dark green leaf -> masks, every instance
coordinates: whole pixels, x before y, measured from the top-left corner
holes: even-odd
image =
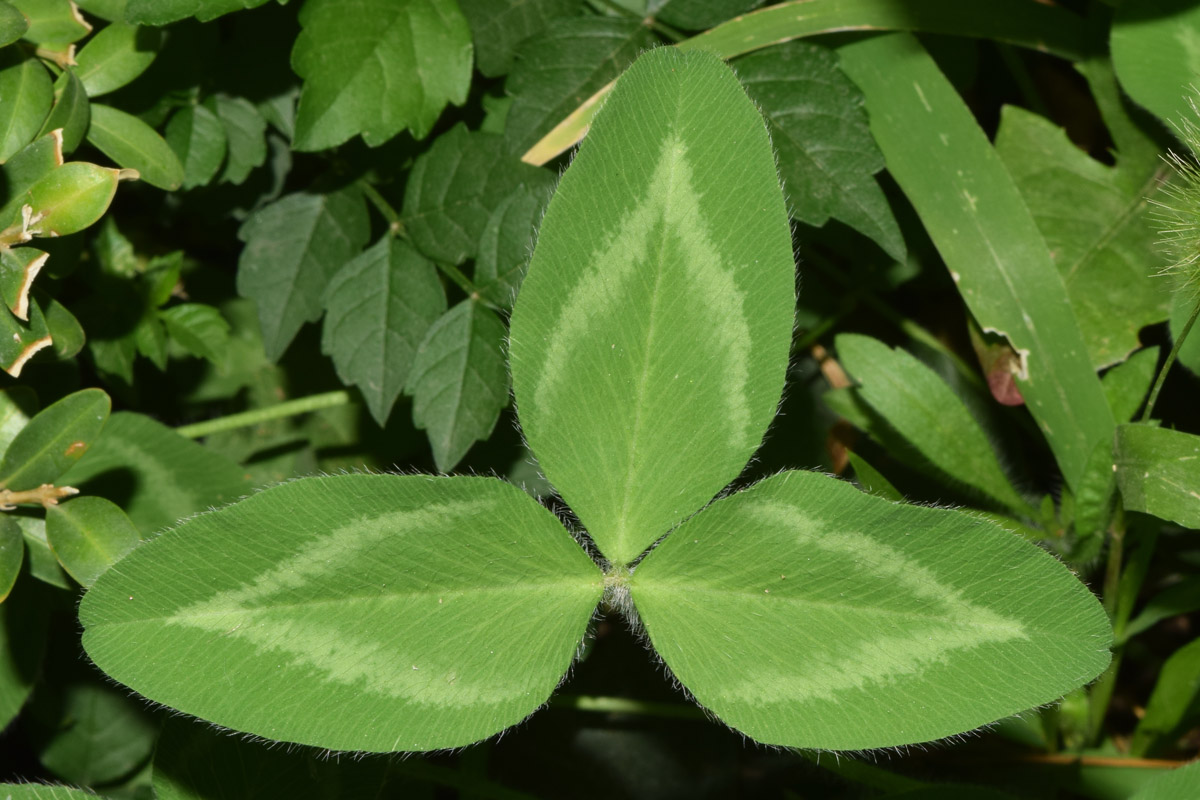
[[[37,410],[37,398],[32,389],[26,386],[13,386],[0,391],[0,453],[7,449],[18,433],[26,426]]]
[[[38,413],[17,435],[0,460],[0,486],[15,491],[30,489],[55,481],[84,455],[100,433],[108,417],[111,403],[107,395],[99,389],[85,389],[67,396]]]
[[[21,38],[29,28],[29,22],[20,11],[9,3],[0,1],[0,47],[9,45]]]
[[[193,16],[202,22],[206,22],[228,13],[245,9],[255,8],[264,4],[269,0],[128,0],[125,12],[125,18],[128,22],[155,25],[163,25]]]
[[[1115,420],[1119,423],[1131,421],[1146,397],[1154,378],[1158,360],[1159,347],[1150,347],[1135,353],[1124,362],[1107,371],[1101,381]]]
[[[39,676],[47,638],[49,606],[39,584],[23,580],[6,601],[0,604],[0,729],[7,727],[20,710]]]
[[[15,49],[0,52],[0,107],[0,164],[24,148],[35,138],[50,110],[53,99],[53,85],[47,69],[34,57],[20,57]]]
[[[117,22],[107,26],[94,36],[78,54],[76,73],[86,89],[88,98],[93,98],[125,86],[144,72],[154,60],[163,42],[163,35],[160,30]]]
[[[869,131],[861,92],[838,68],[836,54],[829,49],[802,42],[791,42],[743,56],[734,62],[738,76],[767,119],[793,218],[820,227],[832,216],[868,236],[895,260],[903,262],[907,256],[903,236],[874,174],[884,169],[884,160]]]
[[[83,140],[89,128],[90,122],[90,108],[86,91],[73,70],[65,70],[56,80],[53,87],[54,103],[38,135],[43,136],[56,129],[62,129],[62,151],[69,154],[74,151]]]
[[[264,347],[269,358],[277,361],[303,324],[317,320],[322,314],[324,293],[332,276],[365,245],[369,235],[369,221],[364,199],[358,189],[348,188],[329,194],[291,194],[259,210],[242,225],[238,235],[246,244],[239,261],[237,284],[239,294],[256,301],[263,335]]]
[[[70,0],[8,0],[29,18],[29,28],[23,38],[36,44],[55,46],[75,42],[91,32],[92,26],[86,22]]]
[[[44,721],[56,731],[40,750],[39,757],[43,765],[61,778],[80,784],[108,783],[128,774],[151,755],[158,727],[157,720],[148,713],[140,702],[119,687],[92,681],[80,681],[58,688],[60,693],[45,699],[55,705],[42,711],[51,718]],[[39,692],[33,703],[35,713],[44,696]]]
[[[7,599],[20,572],[24,557],[24,537],[20,527],[8,513],[0,518],[0,605]],[[7,719],[0,714],[0,725],[7,725]],[[0,653],[0,665],[5,660]],[[0,615],[0,627],[4,618]],[[0,640],[5,639],[0,632]],[[4,670],[0,666],[0,674]],[[0,677],[0,685],[4,682]],[[4,694],[0,689],[0,697]]]
[[[142,533],[147,535],[178,520],[209,508],[230,503],[248,493],[251,487],[239,466],[227,458],[183,437],[149,417],[127,412],[119,412],[113,415],[103,434],[85,457],[64,478],[85,493],[102,495],[119,504]]]
[[[136,546],[141,538],[137,529],[120,508],[104,498],[86,496],[72,499],[48,508],[46,516],[46,534],[49,545],[67,572],[83,586],[90,587],[97,577]]]
[[[1127,639],[1149,629],[1162,620],[1177,616],[1188,614],[1200,609],[1200,577],[1192,576],[1165,589],[1150,600],[1138,615],[1125,626],[1124,637]]]
[[[1196,307],[1196,303],[1200,301],[1187,292],[1177,292],[1172,300],[1169,322],[1170,331],[1173,340],[1177,340],[1192,313]],[[1200,326],[1194,326],[1192,330],[1181,346],[1177,356],[1178,362],[1195,374],[1200,376]]]
[[[38,351],[51,346],[52,342],[46,321],[36,304],[29,304],[30,318],[28,322],[21,321],[6,308],[0,308],[0,367],[14,378],[18,377],[26,364]]]
[[[219,118],[224,128],[228,145],[227,162],[219,180],[240,185],[253,169],[263,164],[266,160],[267,150],[265,134],[267,122],[254,105],[244,98],[219,94],[210,97],[206,104]]]
[[[118,22],[124,20],[127,0],[74,0],[75,4],[90,15],[94,16],[109,22]]]
[[[1170,746],[1185,730],[1200,708],[1197,704],[1200,699],[1200,638],[1184,645],[1171,655],[1163,665],[1152,693],[1130,744],[1131,755],[1143,757]]]
[[[41,308],[52,343],[53,352],[60,359],[70,359],[77,355],[82,349],[86,341],[84,330],[75,316],[54,298],[35,289],[33,302]]]
[[[207,184],[214,178],[225,157],[227,143],[224,125],[212,111],[201,105],[190,105],[178,111],[168,123],[165,133],[166,140],[184,167],[183,190]]]
[[[1143,788],[1129,796],[1128,800],[1193,800],[1200,791],[1200,763],[1192,762],[1181,767],[1166,771],[1146,782]]]
[[[29,321],[29,295],[34,280],[48,258],[48,254],[33,247],[0,248],[0,293],[6,306],[20,320]]]
[[[333,358],[339,376],[344,383],[358,385],[372,415],[381,427],[385,425],[395,401],[405,386],[418,349],[430,327],[446,310],[446,298],[435,267],[406,243],[389,235],[342,267],[329,284],[321,350]]]
[[[898,490],[880,473],[860,456],[850,450],[847,454],[849,462],[854,471],[854,477],[859,486],[867,493],[895,502],[902,502],[904,498]]]
[[[16,520],[24,536],[30,575],[39,581],[63,589],[72,589],[74,585],[59,563],[48,545],[45,533],[45,523],[43,517],[19,516]]]
[[[581,5],[575,0],[459,0],[462,11],[469,23],[473,35],[477,67],[484,76],[495,77],[507,73],[512,65],[515,50],[521,42],[548,27],[550,22],[560,17],[578,15]]]
[[[430,327],[417,353],[407,385],[407,392],[413,395],[413,423],[427,431],[437,467],[443,472],[449,471],[462,459],[474,441],[488,437],[508,399],[507,373],[504,356],[505,327],[492,311],[468,298],[448,311]]]
[[[403,221],[418,249],[432,260],[459,264],[477,253],[481,236],[492,211],[517,189],[527,187],[536,190],[553,186],[554,176],[548,171],[523,164],[514,156],[505,153],[502,139],[494,135],[469,131],[461,124],[437,138],[430,150],[416,160],[406,185],[403,209]]]
[[[141,178],[151,185],[170,191],[179,188],[184,179],[184,168],[169,145],[149,126],[138,118],[117,109],[99,104],[91,104],[91,119],[87,135],[87,140],[122,167],[137,170]]]
[[[482,297],[503,308],[511,306],[525,274],[533,248],[534,237],[549,198],[548,191],[523,187],[505,198],[492,212],[482,233],[475,267],[474,280]]]
[[[63,164],[62,140],[53,134],[49,133],[41,136],[0,166],[3,175],[4,203],[0,208],[0,229],[6,228],[22,219],[22,205],[28,202],[26,195],[31,187]]]
[[[183,303],[160,312],[159,316],[171,338],[189,352],[198,357],[206,358],[216,364],[221,362],[228,337],[229,325],[221,316],[219,311],[214,307],[197,303]]]
[[[647,4],[647,12],[655,16],[659,21],[684,30],[701,30],[712,27],[762,4],[762,0],[650,0]]]
[[[1163,120],[1174,122],[1191,115],[1187,100],[1187,87],[1197,79],[1193,65],[1200,57],[1200,8],[1188,0],[1140,0],[1121,6],[1113,21],[1110,39],[1113,65],[1122,87],[1133,99]]]
[[[657,42],[649,28],[636,19],[595,17],[561,19],[542,34],[529,39],[518,49],[516,61],[505,85],[507,92],[515,98],[507,117],[505,140],[511,152],[523,153],[582,103],[614,79],[644,50]]]
[[[1141,424],[1117,425],[1114,467],[1126,509],[1148,513],[1189,528],[1200,529],[1200,436]]]
[[[361,133],[368,146],[379,146],[407,127],[418,140],[426,136],[448,101],[460,105],[465,101],[470,83],[472,50],[469,26],[453,0],[307,0],[300,14],[302,29],[292,53],[292,69],[305,80],[297,110],[294,147],[299,150],[316,150],[336,146]]]

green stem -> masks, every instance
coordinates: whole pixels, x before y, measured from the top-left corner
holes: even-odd
[[[600,713],[616,713],[672,719],[706,720],[704,712],[697,706],[636,700],[629,698],[606,696],[574,695],[556,695],[550,700],[553,707]]]
[[[1140,421],[1144,423],[1149,421],[1155,404],[1167,374],[1172,366],[1187,336],[1200,314],[1200,301],[1196,306],[1178,336],[1165,362],[1156,379]]]
[[[382,195],[377,189],[364,179],[360,179],[356,182],[364,195],[386,220],[393,235],[406,236],[405,228],[399,214],[395,209]]]
[[[352,404],[351,394],[344,389],[295,399],[275,405],[234,414],[176,428],[176,432],[188,438],[198,438],[225,431],[256,425],[267,421],[289,417],[323,409]]]

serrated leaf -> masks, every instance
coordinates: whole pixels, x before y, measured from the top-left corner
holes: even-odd
[[[137,529],[120,508],[108,500],[98,497],[78,497],[46,509],[46,535],[50,547],[69,574],[84,587],[91,586],[97,577],[136,546],[141,538]]]
[[[273,739],[357,751],[426,750],[464,746],[520,721],[544,702],[568,668],[602,591],[602,576],[553,515],[515,487],[491,478],[377,475],[350,475],[299,480],[268,489],[219,512],[194,518],[142,545],[99,579],[80,605],[85,650],[103,670],[147,697],[222,725]]]
[[[229,332],[229,325],[214,306],[196,303],[184,303],[159,312],[159,316],[171,338],[189,352],[196,356],[208,359],[217,365],[221,362]]]
[[[62,152],[72,153],[84,139],[90,124],[90,108],[87,92],[73,70],[67,69],[57,78],[53,86],[54,104],[37,135],[44,136],[57,129],[61,129],[62,140],[61,144]]]
[[[501,137],[479,132],[469,132],[462,123],[437,138],[429,150],[417,159],[406,183],[402,219],[416,246],[425,255],[433,260],[459,264],[476,254],[480,239],[490,214],[510,194],[523,186],[535,190],[553,186],[553,173],[521,163],[516,157],[505,153]]]
[[[651,30],[636,19],[601,17],[581,17],[560,20],[551,28],[523,42],[505,86],[506,91],[515,98],[506,120],[505,140],[511,152],[523,153],[582,103],[618,76],[641,52],[657,43]]]
[[[336,146],[361,133],[365,142],[372,147],[381,145],[407,127],[418,140],[427,136],[446,103],[463,104],[470,84],[472,49],[469,26],[453,0],[308,0],[300,12],[301,31],[292,54],[292,68],[304,81],[296,117],[294,147],[299,150],[316,150]]]
[[[46,321],[38,306],[34,303],[29,305],[30,317],[27,323],[18,319],[6,308],[0,309],[0,367],[13,378],[18,378],[26,363],[39,351],[51,346],[52,342]]]
[[[193,16],[201,22],[206,22],[228,13],[241,10],[255,8],[264,4],[269,0],[128,0],[125,10],[125,19],[132,23],[155,25],[163,25]]]
[[[653,15],[659,21],[684,30],[702,30],[719,24],[762,4],[763,0],[650,0],[647,4],[647,13]]]
[[[1153,278],[1162,266],[1155,244],[1157,234],[1149,218],[1150,198],[1167,169],[1164,164],[1137,165],[1138,175],[1122,174],[1123,162],[1119,155],[1115,168],[1097,162],[1071,142],[1063,129],[1038,115],[1013,106],[1003,108],[995,145],[1030,210],[1062,276],[1093,367],[1102,368],[1122,361],[1139,346],[1138,333],[1141,328],[1167,319],[1170,298],[1167,284]]]
[[[580,14],[580,4],[574,0],[459,0],[459,4],[470,26],[473,35],[477,68],[486,77],[495,77],[507,73],[512,65],[515,51],[521,42],[545,29],[551,21],[561,17]]]
[[[418,350],[429,328],[447,310],[446,296],[435,267],[405,242],[388,235],[344,266],[333,278],[327,291],[322,351],[332,357],[340,379],[345,383],[358,386],[374,419],[381,427],[385,425],[395,401],[406,384]]]
[[[262,165],[266,160],[267,150],[265,134],[268,123],[254,105],[244,98],[219,94],[210,97],[206,104],[217,116],[223,124],[228,145],[226,164],[219,180],[240,185],[254,168]]]
[[[437,468],[446,473],[461,460],[473,443],[490,435],[508,398],[508,386],[504,358],[504,326],[494,313],[477,302],[469,299],[461,302],[444,314],[430,326],[417,352],[405,390],[413,396],[413,424],[427,431]]]
[[[1145,400],[1155,374],[1159,351],[1159,347],[1150,347],[1133,354],[1125,362],[1114,367],[1104,374],[1102,384],[1115,420],[1119,423],[1130,422]]]
[[[8,0],[15,6],[29,19],[29,27],[23,38],[36,44],[59,45],[77,41],[92,31],[92,27],[82,16],[70,0]]]
[[[903,350],[894,350],[869,337],[843,333],[836,338],[836,346],[840,361],[859,385],[858,394],[926,459],[945,475],[974,489],[995,502],[1021,513],[1029,512],[1029,505],[1014,488],[1001,467],[991,443],[963,403],[934,371]]]
[[[0,105],[0,164],[6,161],[29,144],[35,137],[50,110],[53,99],[53,85],[47,69],[35,58],[18,56],[16,49],[0,52],[0,96],[5,100]]]
[[[111,404],[107,395],[100,389],[85,389],[66,396],[38,413],[17,435],[0,460],[0,486],[16,492],[31,489],[56,480],[81,458],[99,435],[108,417]]]
[[[654,540],[711,499],[743,470],[774,416],[783,386],[792,332],[795,281],[790,230],[770,143],[762,118],[729,69],[716,56],[661,49],[646,54],[620,80],[560,184],[540,228],[537,247],[513,312],[510,341],[512,380],[523,429],[544,473],[575,512],[604,555],[618,565],[629,563]]]
[[[154,60],[165,38],[160,30],[117,22],[106,26],[89,41],[78,54],[76,71],[86,90],[89,98],[94,98],[127,85],[144,72]]]
[[[215,177],[225,157],[227,144],[224,125],[212,111],[201,105],[189,105],[174,114],[166,127],[165,138],[184,168],[183,190],[207,184]]]
[[[532,251],[535,234],[549,199],[549,192],[528,189],[523,187],[507,197],[493,210],[482,233],[475,268],[474,281],[482,297],[503,308],[511,307],[526,271]]]
[[[738,77],[766,117],[776,151],[791,216],[812,226],[823,226],[831,216],[868,236],[893,258],[902,263],[906,258],[905,242],[887,200],[873,175],[884,168],[884,158],[870,134],[862,93],[838,68],[836,53],[826,48],[802,42],[790,42],[743,56],[734,62]]]
[[[16,317],[23,321],[29,321],[29,294],[34,280],[50,255],[33,247],[0,248],[0,290],[5,304]]]
[[[24,557],[24,537],[19,525],[6,513],[0,520],[0,603],[4,602],[8,597],[20,572]],[[7,720],[0,716],[0,724],[7,724]],[[0,663],[4,658],[0,656]]]
[[[91,119],[87,135],[88,141],[122,167],[137,170],[141,178],[151,185],[169,191],[177,190],[184,180],[184,168],[166,141],[148,125],[136,117],[114,108],[100,104],[91,104]]]
[[[1117,426],[1114,448],[1114,469],[1126,509],[1148,513],[1188,528],[1200,529],[1200,436],[1143,424],[1123,424]]]
[[[734,728],[763,743],[792,747],[856,750],[900,745],[953,735],[1055,699],[1099,674],[1108,665],[1111,634],[1106,614],[1091,593],[1049,554],[992,524],[956,512],[896,504],[860,492],[847,484],[816,473],[786,472],[717,502],[685,523],[647,556],[631,577],[630,594],[656,650],[697,701]]]
[[[113,414],[104,432],[85,457],[64,476],[65,480],[85,493],[104,496],[120,505],[143,534],[147,535],[190,515],[233,502],[248,493],[251,488],[243,470],[233,461],[180,435],[149,417],[128,412]]]
[[[29,21],[20,10],[7,2],[0,1],[0,47],[9,45],[21,38],[29,28]]]
[[[256,301],[266,354],[272,360],[278,360],[302,325],[318,319],[323,311],[323,297],[332,275],[362,249],[369,237],[369,222],[365,203],[359,190],[349,188],[328,194],[292,194],[258,210],[240,228],[238,236],[246,245],[239,259],[237,283],[238,294]]]

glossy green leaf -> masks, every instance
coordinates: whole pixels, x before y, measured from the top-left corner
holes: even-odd
[[[84,162],[69,162],[53,170],[22,194],[21,203],[30,205],[33,213],[28,229],[35,236],[59,237],[77,232],[95,223],[108,209],[115,194],[119,175],[118,170]]]
[[[1087,358],[1087,348],[1069,308],[1067,293],[1034,220],[1007,171],[965,103],[916,39],[906,34],[891,34],[847,45],[840,50],[843,68],[865,93],[873,133],[885,155],[890,172],[915,207],[974,318],[983,328],[1004,334],[1020,356],[1017,384],[1053,451],[1069,487],[1078,484],[1095,443],[1112,436],[1113,419],[1097,377]]]
[[[1139,346],[1138,331],[1167,318],[1170,296],[1167,285],[1154,277],[1161,267],[1161,256],[1154,244],[1158,235],[1149,218],[1150,198],[1168,168],[1160,162],[1126,168],[1121,158],[1113,168],[1094,160],[1069,140],[1064,130],[1048,120],[1012,105],[1004,109],[994,145],[1030,210],[1060,272],[1093,367],[1100,368],[1122,361]]]
[[[447,301],[435,267],[404,241],[388,235],[348,263],[335,275],[328,288],[321,350],[332,357],[339,376],[344,383],[357,385],[373,417],[381,427],[385,425],[394,403],[406,384],[418,350],[432,324],[446,311]]]
[[[43,136],[57,129],[61,129],[62,142],[61,148],[64,153],[72,153],[83,140],[89,128],[90,122],[90,108],[87,92],[73,70],[65,70],[56,80],[53,87],[54,103],[39,132],[38,136]]]
[[[1110,38],[1113,65],[1122,87],[1133,99],[1163,120],[1175,121],[1192,116],[1187,100],[1190,86],[1196,82],[1195,64],[1200,60],[1200,8],[1189,0],[1141,0],[1121,6],[1114,17]]]
[[[87,653],[108,674],[149,698],[222,725],[268,738],[343,750],[428,750],[464,746],[519,722],[544,702],[570,665],[602,589],[602,576],[553,515],[515,487],[493,479],[379,475],[348,475],[295,481],[268,489],[219,512],[199,516],[141,546],[99,578],[79,608]]]
[[[137,170],[141,179],[154,186],[169,191],[179,188],[184,179],[184,168],[166,141],[148,125],[136,117],[114,108],[99,104],[91,104],[91,117],[87,138],[90,143],[122,167]]]
[[[161,30],[117,22],[107,26],[95,35],[79,52],[76,58],[78,65],[75,70],[87,91],[88,97],[93,98],[125,86],[142,74],[153,62],[164,40]]]
[[[33,247],[0,248],[0,290],[5,304],[19,320],[29,321],[29,294],[34,280],[48,258],[48,254]]]
[[[215,506],[228,504],[249,493],[251,485],[238,465],[226,457],[183,437],[151,418],[130,412],[114,413],[102,435],[86,456],[62,478],[85,493],[104,496],[121,506],[144,536],[182,519]]]
[[[1119,423],[1131,421],[1146,399],[1156,372],[1159,352],[1159,347],[1151,347],[1136,352],[1124,362],[1107,371],[1102,378],[1102,384],[1115,420]]]
[[[1195,718],[1200,698],[1200,638],[1185,644],[1173,653],[1162,666],[1153,690],[1130,744],[1130,754],[1140,757],[1154,754],[1156,750],[1169,749]]]
[[[19,575],[24,558],[24,537],[20,526],[6,513],[0,520],[0,603],[4,602],[8,597]],[[0,717],[0,725],[5,725],[7,720]]]
[[[0,47],[9,45],[21,38],[29,28],[29,21],[19,10],[8,2],[0,1]]]
[[[18,433],[0,460],[0,486],[15,491],[31,489],[43,484],[54,482],[83,456],[100,433],[109,415],[110,401],[107,395],[100,389],[86,389],[71,394],[42,410]]]
[[[405,390],[413,396],[413,423],[427,432],[438,469],[446,473],[459,462],[473,443],[490,435],[508,398],[508,385],[504,359],[504,326],[494,313],[479,303],[468,299],[461,302],[444,314],[430,326],[416,354]]]
[[[141,538],[137,529],[120,508],[104,498],[86,496],[72,499],[46,509],[46,532],[49,545],[68,573],[83,586],[91,586],[97,577],[136,546]]]
[[[1200,794],[1200,763],[1193,762],[1155,777],[1136,793],[1130,796],[1128,800],[1190,800]]]
[[[1116,475],[1126,509],[1148,513],[1189,528],[1200,529],[1200,436],[1141,424],[1124,424],[1117,427],[1114,449]]]
[[[0,228],[6,228],[22,219],[22,205],[28,202],[25,195],[32,186],[63,164],[62,141],[59,135],[51,133],[41,136],[0,166],[3,176],[5,202],[0,208]]]
[[[184,303],[159,312],[159,318],[165,326],[167,332],[173,340],[195,356],[206,358],[216,364],[221,362],[230,327],[215,307],[199,303]]]
[[[841,363],[859,384],[858,394],[925,458],[945,475],[972,488],[1001,505],[1022,513],[1028,511],[1029,505],[1014,488],[1001,467],[991,443],[963,403],[937,373],[903,350],[894,350],[869,337],[843,333],[835,341]]]
[[[127,0],[73,0],[78,7],[92,16],[110,22],[124,21]]]
[[[792,217],[813,226],[823,226],[832,216],[869,237],[894,259],[903,262],[907,256],[904,240],[887,200],[873,175],[884,168],[884,160],[870,133],[861,93],[838,68],[836,53],[826,48],[794,41],[744,56],[733,63],[740,81],[767,119]]]
[[[304,81],[296,116],[294,146],[297,150],[316,150],[336,146],[361,133],[368,146],[379,146],[406,128],[418,139],[425,138],[447,103],[463,104],[469,90],[472,61],[472,49],[469,25],[453,0],[308,0],[300,12],[301,31],[292,54],[292,67]]]
[[[244,98],[218,94],[209,98],[205,105],[217,115],[223,125],[228,146],[226,163],[220,177],[220,181],[240,184],[247,178],[251,171],[266,162],[267,148],[265,135],[267,122],[254,105]]]
[[[228,13],[245,9],[255,8],[264,4],[269,0],[127,0],[125,15],[127,21],[140,24],[163,25],[193,16],[202,22],[206,22]]]
[[[402,217],[415,245],[425,255],[434,260],[459,264],[477,253],[479,241],[491,213],[513,192],[524,186],[533,190],[553,187],[554,177],[552,173],[522,163],[515,157],[505,153],[501,137],[491,134],[470,132],[461,124],[437,138],[429,150],[416,160],[406,184]]]
[[[13,378],[19,377],[26,363],[38,352],[53,345],[50,332],[43,314],[34,302],[29,305],[30,317],[27,322],[18,319],[6,308],[0,309],[0,367]]]
[[[989,523],[956,512],[896,504],[860,492],[847,484],[816,473],[786,472],[715,503],[667,537],[634,572],[629,591],[651,641],[672,672],[698,701],[734,728],[763,743],[794,747],[856,750],[900,745],[951,736],[1056,698],[1097,676],[1108,665],[1111,632],[1102,606],[1072,574],[1045,551]]]
[[[541,34],[525,41],[518,51],[518,57],[505,85],[506,91],[515,98],[506,118],[505,138],[511,152],[520,153],[532,146],[573,110],[617,77],[641,52],[657,43],[652,31],[636,19],[591,16],[560,20]]]
[[[503,308],[511,307],[523,279],[532,253],[535,236],[549,198],[549,192],[522,187],[504,199],[492,212],[482,233],[475,265],[474,281],[482,297]]]
[[[213,180],[225,158],[227,143],[224,124],[213,112],[203,105],[190,105],[175,113],[167,125],[165,132],[166,140],[176,154],[184,168],[183,190],[207,184]]]
[[[548,206],[530,268],[513,312],[510,343],[512,380],[524,432],[545,474],[578,516],[604,555],[618,565],[631,562],[647,545],[707,502],[739,474],[760,443],[780,401],[791,341],[795,283],[790,230],[768,137],[762,118],[726,65],[710,54],[686,54],[666,48],[647,53],[622,77]]]
[[[77,41],[91,32],[92,27],[82,16],[70,0],[8,0],[26,15],[29,21],[29,28],[23,38],[36,44],[60,45]]]
[[[257,302],[264,346],[269,359],[278,360],[304,322],[317,321],[323,310],[323,297],[331,277],[362,249],[369,237],[369,220],[362,194],[352,187],[328,194],[291,194],[259,210],[242,225],[238,235],[246,244],[239,260],[237,284],[239,294]]]
[[[22,581],[4,603],[0,603],[0,728],[6,728],[23,706],[40,673],[47,638],[49,609],[45,595],[39,591],[42,587],[34,582]]]
[[[47,69],[35,58],[18,56],[16,49],[3,51],[0,55],[0,96],[5,100],[0,105],[0,163],[6,161],[33,141],[50,110],[53,99],[53,85]]]
[[[516,49],[523,41],[549,27],[551,22],[563,17],[580,14],[580,4],[574,0],[459,0],[459,5],[470,26],[474,42],[476,66],[484,76],[493,77],[505,74],[511,69]]]

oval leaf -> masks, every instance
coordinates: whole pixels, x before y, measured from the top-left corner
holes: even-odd
[[[28,231],[36,235],[54,237],[69,235],[88,227],[98,220],[107,210],[115,194],[119,174],[118,170],[84,162],[70,162],[54,170],[31,187],[25,194],[25,202],[34,210]]]
[[[107,26],[93,37],[77,55],[77,67],[75,71],[86,89],[88,97],[94,98],[122,87],[136,79],[153,62],[164,38],[161,30],[117,22]]]
[[[81,497],[47,508],[46,532],[49,545],[67,572],[83,586],[89,586],[110,566],[133,549],[140,540],[139,532],[121,509],[113,503],[101,497]]]
[[[1071,573],[1046,552],[991,524],[957,512],[896,504],[861,492],[846,483],[815,473],[787,472],[718,502],[682,525],[645,559],[631,578],[631,596],[655,648],[696,699],[731,726],[767,745],[842,750],[888,747],[951,736],[1057,698],[1099,674],[1109,663],[1110,627],[1101,605]]]
[[[760,443],[779,402],[789,355],[795,294],[791,234],[771,148],[762,118],[726,65],[710,54],[682,54],[667,47],[644,55],[621,79],[549,205],[531,264],[513,313],[510,344],[513,384],[524,431],[542,468],[609,559],[626,564],[679,521],[702,506],[739,474]]]
[[[0,47],[9,45],[21,38],[29,28],[29,22],[19,10],[10,4],[0,0]]]
[[[304,479],[277,486],[221,511],[196,517],[146,543],[102,575],[80,605],[85,650],[104,671],[147,697],[222,725],[268,738],[337,749],[375,751],[442,749],[467,745],[519,722],[547,699],[571,662],[602,590],[602,575],[552,514],[513,486],[493,479],[379,475],[349,475]]]
[[[14,0],[14,4],[22,11],[29,20],[29,28],[24,37],[28,41],[41,45],[57,46],[77,41],[91,32],[92,26],[84,20],[77,7],[69,0]]]
[[[7,599],[19,574],[24,556],[24,536],[18,524],[10,515],[6,514],[0,518],[0,603]],[[1,725],[7,720],[0,720]]]
[[[47,69],[35,58],[17,58],[14,50],[4,52],[0,59],[0,111],[0,164],[24,148],[33,140],[50,110],[53,99],[53,85]]]
[[[90,122],[90,107],[87,93],[74,71],[67,69],[59,76],[54,85],[54,105],[42,126],[38,136],[43,136],[55,130],[61,130],[61,147],[63,152],[72,153],[82,141],[87,132]]]
[[[184,178],[184,169],[174,152],[162,137],[140,119],[120,110],[99,104],[92,104],[91,109],[91,119],[87,135],[88,141],[122,167],[137,170],[141,178],[151,185],[170,191],[179,188]]]
[[[31,489],[54,481],[81,458],[98,435],[109,415],[110,398],[100,389],[86,389],[67,396],[38,413],[17,435],[0,460],[0,487],[16,491]]]
[[[171,119],[166,128],[166,141],[175,152],[184,167],[184,180],[181,188],[187,189],[206,184],[214,178],[225,157],[227,144],[224,125],[211,110],[203,106],[191,105],[180,110]]]

